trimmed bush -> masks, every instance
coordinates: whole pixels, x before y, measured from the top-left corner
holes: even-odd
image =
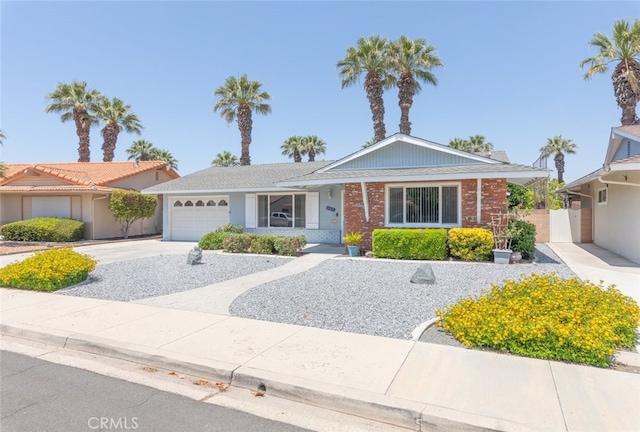
[[[54,249],[35,253],[35,255],[25,259],[21,262],[10,264],[0,269],[0,286],[46,291],[54,291],[86,280],[89,272],[93,271],[97,262],[87,255],[77,253],[68,248]]]
[[[247,233],[228,233],[228,235],[224,238],[223,243],[224,252],[239,253],[248,253],[253,239],[255,236],[255,234]]]
[[[239,234],[244,232],[244,227],[240,225],[236,225],[228,223],[223,225],[218,226],[215,232],[227,232]]]
[[[13,241],[55,242],[70,242],[83,240],[85,223],[73,219],[48,217],[42,217],[9,223],[2,226],[0,231],[6,240]]]
[[[277,236],[271,235],[257,235],[252,239],[249,251],[250,253],[261,254],[274,254],[275,252],[274,242]]]
[[[604,367],[609,366],[616,349],[622,347],[633,348],[637,340],[636,329],[640,323],[640,307],[632,298],[625,296],[613,286],[606,287],[582,281],[576,277],[565,279],[559,278],[555,273],[540,275],[534,273],[529,277],[524,276],[519,280],[507,280],[501,285],[494,285],[479,298],[465,298],[449,308],[435,312],[442,319],[437,323],[466,346],[485,347],[530,357],[574,362]]]
[[[482,228],[451,228],[448,233],[448,238],[450,255],[465,261],[485,261],[491,258],[493,246],[493,235],[490,230]]]
[[[373,242],[373,253],[375,257],[385,258],[406,259],[431,260],[445,260],[447,251],[447,233],[445,229],[375,229],[372,236]]]
[[[534,258],[535,250],[536,226],[532,223],[520,220],[517,220],[512,223],[514,227],[513,232],[515,233],[512,238],[511,250],[521,252],[523,258],[529,260]]]
[[[301,235],[297,236],[277,236],[274,240],[274,248],[277,254],[287,256],[293,256],[299,251],[307,244],[305,235]]]
[[[212,232],[205,235],[199,240],[198,245],[201,249],[206,250],[216,250],[223,249],[224,245],[223,243],[225,238],[232,234],[231,232],[219,232],[215,231],[217,232]]]

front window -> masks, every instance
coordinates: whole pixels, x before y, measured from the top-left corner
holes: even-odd
[[[281,195],[258,195],[258,227],[304,228],[306,225],[306,196],[303,194],[283,194]]]
[[[602,188],[598,190],[598,204],[607,204],[607,197],[608,189],[606,188]]]
[[[460,201],[459,186],[454,184],[440,185],[418,186],[413,185],[407,186],[392,186],[388,188],[387,225],[406,226],[460,226]]]

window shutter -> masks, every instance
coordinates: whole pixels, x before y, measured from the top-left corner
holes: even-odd
[[[319,192],[308,192],[306,196],[306,229],[319,229]]]
[[[256,228],[256,194],[245,194],[245,228]]]

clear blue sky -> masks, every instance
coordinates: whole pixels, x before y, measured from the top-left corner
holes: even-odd
[[[289,161],[279,153],[282,142],[291,135],[318,135],[327,142],[326,159],[336,159],[356,151],[373,136],[371,115],[364,90],[359,85],[342,90],[335,65],[360,36],[381,35],[393,40],[403,34],[413,38],[423,37],[438,50],[446,68],[435,70],[439,86],[426,86],[415,99],[411,114],[412,135],[447,145],[451,138],[482,134],[498,149],[506,150],[513,163],[531,164],[548,138],[560,134],[578,143],[578,153],[567,157],[565,179],[571,181],[602,165],[611,126],[620,125],[621,112],[615,102],[609,72],[584,82],[580,61],[596,53],[587,43],[596,31],[610,34],[614,19],[636,19],[640,14],[639,2],[190,2],[24,2],[1,1],[1,127],[7,135],[0,158],[8,163],[77,161],[77,138],[73,123],[61,123],[57,114],[45,114],[45,97],[59,82],[84,81],[108,97],[118,97],[130,104],[145,126],[141,137],[124,133],[119,136],[115,160],[126,160],[125,150],[133,140],[143,138],[171,152],[178,160],[182,176],[208,167],[217,154],[225,150],[240,155],[240,135],[235,122],[229,126],[213,111],[213,92],[229,75],[247,74],[273,95],[271,116],[254,116],[251,150],[252,164]],[[397,91],[384,92],[387,134],[398,132]],[[92,161],[102,161],[100,129],[93,128],[91,134]]]

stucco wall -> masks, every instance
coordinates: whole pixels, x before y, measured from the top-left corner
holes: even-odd
[[[594,192],[596,197],[593,210],[594,224],[594,240],[596,244],[640,264],[640,229],[638,225],[638,218],[640,214],[640,187],[616,185],[610,184],[608,188],[607,204],[597,204],[597,190],[606,186],[598,181],[594,181],[591,188]],[[629,173],[627,181],[640,184],[640,172]],[[611,180],[616,179],[620,181],[622,177],[607,176]]]
[[[22,197],[19,195],[7,194],[3,194],[0,198],[0,225],[20,220],[22,219]]]

